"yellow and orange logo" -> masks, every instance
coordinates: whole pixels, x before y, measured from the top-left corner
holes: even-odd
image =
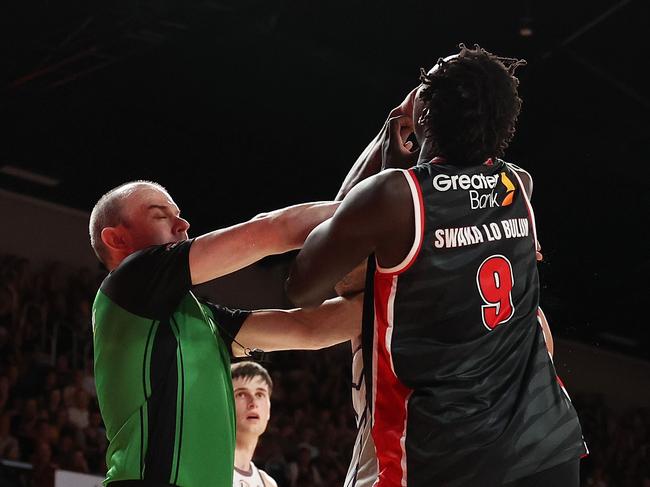
[[[511,180],[507,176],[505,172],[500,172],[501,179],[501,183],[505,186],[506,190],[506,194],[500,206],[507,206],[511,204],[514,198],[515,187]]]

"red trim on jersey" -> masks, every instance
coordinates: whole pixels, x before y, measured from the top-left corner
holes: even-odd
[[[412,391],[401,383],[392,370],[391,363],[390,336],[393,326],[390,309],[394,300],[398,276],[375,272],[375,343],[374,358],[375,362],[373,422],[372,433],[375,445],[378,464],[378,478],[374,485],[378,487],[400,487],[406,485],[406,454],[405,445],[408,401]]]
[[[420,212],[419,216],[420,222],[420,239],[417,250],[411,260],[400,272],[405,272],[416,260],[421,250],[422,244],[424,239],[425,227],[425,213],[422,192],[419,182],[413,170],[409,168],[408,173],[414,183],[415,187],[416,187],[419,201],[419,206]],[[417,219],[417,214],[413,216]]]
[[[380,274],[391,276],[398,275],[409,269],[416,260],[421,250],[424,237],[425,209],[424,211],[422,191],[418,180],[412,169],[403,171],[406,178],[410,179],[409,188],[413,202],[414,214],[414,218],[418,218],[415,214],[417,210],[416,206],[419,208],[419,232],[417,222],[414,226],[415,235],[413,243],[409,249],[409,253],[400,264],[388,268],[382,267],[377,261],[377,270]],[[411,184],[416,188],[418,202],[416,205],[415,197]],[[417,249],[410,258],[409,256],[417,243]],[[410,260],[406,261],[407,257]]]

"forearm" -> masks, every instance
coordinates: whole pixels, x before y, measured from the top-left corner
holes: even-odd
[[[255,310],[245,321],[236,337],[237,342],[249,349],[258,348],[268,352],[295,349],[314,350],[323,348],[347,341],[360,334],[360,326],[362,302],[362,295],[347,298],[336,298],[327,301],[317,308],[313,309],[273,310]],[[235,355],[240,357],[245,352],[240,346],[234,343],[232,348]]]
[[[263,220],[265,225],[268,226],[270,234],[274,236],[274,249],[277,254],[301,248],[306,238],[315,227],[332,216],[340,204],[339,202],[320,201],[295,205],[256,216],[254,220]]]
[[[330,299],[324,302],[320,307],[313,309],[296,309],[289,311],[296,322],[305,332],[305,345],[310,349],[314,350],[329,347],[352,339],[361,333],[361,312],[363,301],[363,293],[358,293],[354,295]]]
[[[346,176],[339,190],[335,199],[338,201],[342,200],[349,191],[357,184],[363,180],[377,173],[381,170],[382,160],[382,141],[386,126],[384,125],[380,131],[359,156]]]
[[[332,216],[339,204],[335,202],[316,202],[297,205],[259,215],[247,222],[211,232],[196,238],[190,250],[189,259],[192,284],[196,285],[231,273],[256,262],[262,258],[300,248],[313,228]]]

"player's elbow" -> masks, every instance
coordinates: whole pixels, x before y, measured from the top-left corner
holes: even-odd
[[[320,297],[315,292],[304,285],[294,276],[290,275],[285,282],[285,292],[292,304],[300,308],[311,308],[319,306],[325,299],[324,297]]]

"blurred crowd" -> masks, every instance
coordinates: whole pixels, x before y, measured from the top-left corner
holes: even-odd
[[[67,269],[56,263],[37,266],[22,258],[0,254],[0,487],[49,487],[54,485],[55,469],[100,475],[105,473],[105,454],[107,443],[95,392],[92,363],[91,304],[104,273],[84,269]],[[253,461],[275,478],[280,487],[313,486],[342,486],[356,435],[350,397],[350,351],[347,343],[324,351],[314,352],[286,352],[269,354],[263,364],[270,372],[274,382],[271,417],[267,431],[261,438]],[[582,461],[582,485],[597,487],[650,487],[650,409],[614,413],[599,396],[574,398],[591,455]]]

